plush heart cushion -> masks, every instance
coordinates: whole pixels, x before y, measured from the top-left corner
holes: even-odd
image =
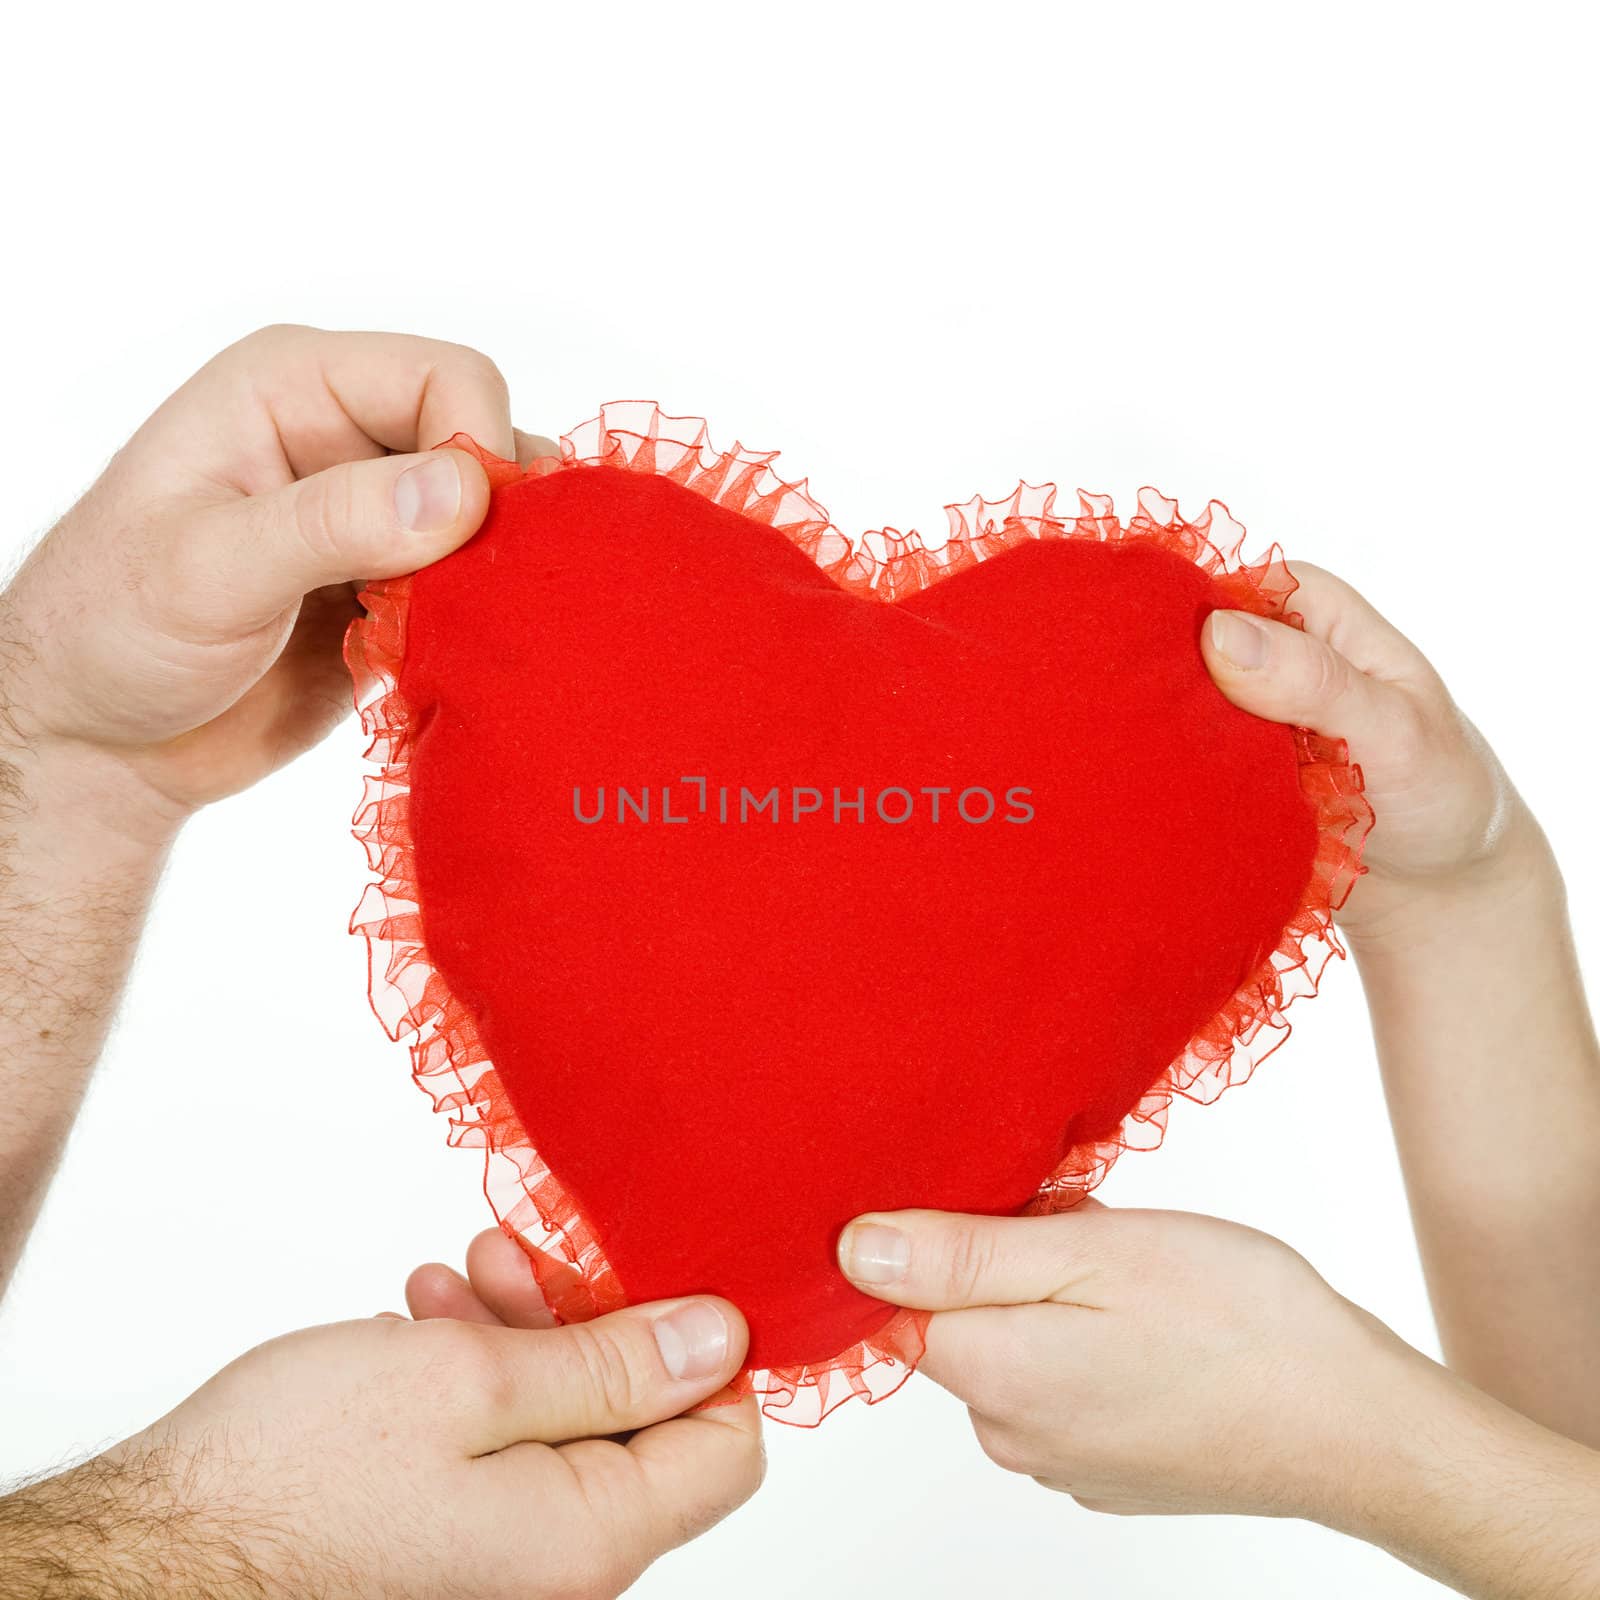
[[[1219,605],[1281,610],[1281,593],[1205,559],[1205,542],[1017,515],[989,543],[961,534],[939,564],[891,537],[885,560],[853,553],[803,494],[780,531],[781,486],[737,491],[696,452],[673,460],[610,443],[591,464],[494,465],[498,486],[483,529],[454,555],[368,601],[387,628],[387,717],[404,731],[386,842],[405,851],[404,891],[421,912],[412,950],[460,1033],[450,1070],[494,1082],[452,1102],[496,1124],[489,1143],[523,1150],[522,1188],[583,1270],[593,1308],[704,1291],[725,1295],[750,1319],[750,1366],[806,1381],[851,1351],[855,1371],[896,1314],[846,1283],[833,1259],[840,1226],[861,1211],[915,1206],[997,1214],[1023,1210],[1063,1174],[1088,1176],[1131,1114],[1187,1060],[1190,1076],[1225,1068],[1235,1040],[1273,1015],[1306,934],[1324,935],[1336,876],[1348,881],[1354,776],[1342,753],[1235,709],[1210,682],[1197,645],[1202,622]],[[914,1357],[903,1314],[888,1353]]]

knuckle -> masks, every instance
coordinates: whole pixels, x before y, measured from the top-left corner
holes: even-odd
[[[503,397],[509,397],[509,383],[499,366],[492,358],[480,351],[467,347],[463,347],[468,358],[468,367],[481,383]]]
[[[285,322],[276,322],[260,326],[254,330],[241,342],[256,345],[268,345],[284,343],[304,335],[308,331],[303,325]]]
[[[649,1390],[649,1380],[623,1338],[612,1328],[603,1324],[578,1324],[570,1329],[581,1381],[605,1412],[614,1415],[629,1414],[641,1409]]]
[[[495,1414],[512,1410],[518,1399],[515,1378],[500,1348],[486,1335],[488,1330],[478,1325],[442,1319],[424,1325],[429,1346],[428,1374],[430,1383],[471,1400],[475,1406]]]
[[[946,1282],[950,1303],[957,1305],[971,1304],[980,1297],[984,1286],[990,1277],[995,1253],[992,1235],[988,1230],[965,1223],[957,1229],[949,1244],[944,1266]]]
[[[260,326],[243,336],[213,359],[212,365],[223,364],[242,365],[247,362],[258,362],[267,356],[275,354],[296,343],[313,331],[304,325],[280,322]]]
[[[337,565],[341,531],[354,526],[356,507],[349,473],[334,471],[319,474],[301,481],[291,495],[291,520],[293,536],[303,551],[320,569]]]
[[[502,398],[509,398],[509,383],[496,362],[484,352],[472,346],[447,342],[434,347],[436,354],[435,368],[446,368],[480,386],[489,389]]]
[[[1318,707],[1332,706],[1347,690],[1350,683],[1350,668],[1345,659],[1320,641],[1312,641],[1305,667],[1305,693],[1309,704]]]
[[[1343,598],[1353,593],[1349,585],[1329,570],[1315,563],[1298,559],[1286,560],[1284,564],[1297,586],[1296,592],[1288,597],[1288,610],[1297,611],[1301,608],[1296,602],[1315,598],[1324,601],[1334,597]]]
[[[1278,1248],[1268,1237],[1242,1227],[1238,1233],[1217,1241],[1217,1247],[1209,1253],[1209,1259],[1216,1276],[1213,1281],[1238,1282],[1242,1287],[1255,1288],[1275,1281],[1290,1259],[1286,1250]]]
[[[148,522],[139,527],[140,537],[129,540],[128,587],[138,613],[158,628],[201,643],[220,642],[231,634],[225,596],[219,593],[218,523],[207,516],[178,517],[158,532]]]

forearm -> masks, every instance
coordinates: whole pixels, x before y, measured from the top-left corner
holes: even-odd
[[[268,1537],[284,1548],[291,1542],[283,1529],[261,1521],[223,1528],[186,1505],[180,1492],[195,1469],[173,1452],[147,1449],[141,1439],[56,1477],[38,1482],[0,1499],[0,1600],[36,1600],[54,1595],[79,1600],[184,1600],[256,1600],[278,1591],[267,1584],[255,1563],[252,1541]]]
[[[1600,1442],[1600,1388],[1592,1361],[1600,1331],[1600,1059],[1572,944],[1559,869],[1537,825],[1524,812],[1515,825],[1503,868],[1449,897],[1418,903],[1408,925],[1352,942],[1366,989],[1387,1096],[1428,1282],[1447,1360],[1463,1375],[1524,1413],[1587,1443]]]
[[[1333,1514],[1324,1519],[1477,1600],[1589,1600],[1600,1591],[1600,1455],[1523,1417],[1409,1351],[1383,1413],[1371,1417],[1356,1444],[1355,1471]]]
[[[36,1215],[106,1036],[170,838],[169,828],[152,823],[146,802],[112,760],[48,749],[8,736],[0,746],[0,1292],[8,1281]]]

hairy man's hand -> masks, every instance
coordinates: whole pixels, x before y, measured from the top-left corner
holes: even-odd
[[[764,1470],[758,1413],[748,1400],[681,1415],[725,1386],[741,1364],[747,1337],[741,1315],[725,1302],[703,1298],[631,1308],[582,1326],[531,1332],[478,1323],[381,1318],[296,1332],[250,1351],[153,1427],[86,1465],[0,1502],[0,1600],[58,1593],[90,1600],[152,1596],[343,1600],[459,1595],[577,1600],[618,1595],[659,1555],[704,1531],[755,1492]]]
[[[159,408],[25,563],[0,602],[0,685],[11,725],[0,739],[26,768],[69,762],[71,778],[56,785],[79,805],[104,791],[101,811],[121,826],[160,834],[199,806],[248,786],[313,744],[351,707],[339,646],[361,581],[407,573],[448,553],[474,533],[488,507],[489,489],[482,467],[463,452],[427,448],[461,430],[502,455],[528,460],[556,447],[512,428],[506,384],[490,358],[465,347],[408,336],[272,327],[251,335],[218,355]]]

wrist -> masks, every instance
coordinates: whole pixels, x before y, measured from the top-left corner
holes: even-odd
[[[1496,929],[1503,938],[1507,923],[1530,915],[1547,921],[1553,910],[1564,915],[1565,889],[1558,865],[1542,829],[1530,811],[1518,800],[1490,850],[1452,873],[1437,877],[1399,878],[1376,871],[1356,886],[1360,899],[1356,915],[1339,917],[1340,930],[1361,966],[1396,958],[1408,959],[1436,944],[1447,944],[1468,928]]]
[[[52,855],[77,866],[162,857],[189,813],[149,785],[120,754],[86,742],[63,740],[49,734],[23,735],[12,713],[0,738],[0,822],[11,839],[26,838],[26,850],[35,858]]]
[[[18,644],[0,669],[0,824],[9,835],[24,831],[41,821],[46,844],[73,836],[78,849],[116,853],[165,851],[189,813],[142,777],[127,753],[88,738],[77,737],[54,726],[46,708],[50,701],[49,682],[35,646]],[[24,640],[30,636],[10,594],[0,595],[0,623]]]
[[[1360,1477],[1326,1525],[1379,1547],[1430,1576],[1485,1600],[1507,1600],[1534,1592],[1553,1600],[1589,1600],[1600,1584],[1600,1543],[1592,1536],[1593,1506],[1600,1497],[1600,1457],[1490,1398],[1409,1348],[1410,1370],[1400,1376],[1380,1421],[1365,1435]]]
[[[1308,1339],[1308,1347],[1315,1352],[1313,1380],[1292,1425],[1285,1419],[1280,1439],[1285,1448],[1271,1476],[1284,1514],[1303,1518],[1365,1541],[1378,1544],[1376,1518],[1381,1511],[1373,1480],[1375,1462],[1389,1463],[1391,1476],[1405,1478],[1401,1465],[1411,1447],[1405,1415],[1420,1375],[1426,1381],[1442,1370],[1364,1309],[1335,1294],[1339,1318]]]
[[[1343,1471],[1329,1483],[1330,1494],[1312,1517],[1334,1530],[1398,1554],[1397,1546],[1413,1541],[1424,1531],[1419,1522],[1437,1489],[1440,1471],[1459,1451],[1458,1441],[1472,1413],[1459,1379],[1390,1333],[1393,1344],[1373,1365],[1366,1382],[1354,1385],[1361,1401],[1345,1415],[1348,1432],[1342,1453]]]

